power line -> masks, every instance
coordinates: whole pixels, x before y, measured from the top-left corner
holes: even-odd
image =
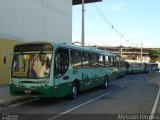
[[[98,26],[98,27],[102,28],[107,34],[108,32],[108,31],[106,27],[105,26],[106,23],[107,27],[108,26],[110,26],[111,30],[112,30],[117,34],[119,34],[117,35],[121,37],[119,38],[121,38],[127,42],[128,44],[128,46],[138,46],[138,44],[134,42],[133,42],[128,39],[115,27],[105,15],[102,11],[97,5],[98,4],[92,4],[93,7],[96,8],[95,10],[100,17],[101,15],[101,17],[104,21],[104,25],[100,24],[102,23],[103,23],[103,22],[99,23],[95,18],[95,17],[92,16],[92,14],[87,14],[89,12],[86,12],[87,15],[86,16],[86,17],[90,17],[94,23],[95,22]]]
[[[102,28],[107,34],[108,32],[109,31],[105,28],[107,27],[105,27],[98,22],[91,14],[88,14],[85,16],[93,20],[92,21],[94,20],[95,24],[97,24],[97,26]]]
[[[130,41],[116,28],[115,27],[108,19],[101,10],[95,3],[94,6],[97,10],[97,12],[101,17],[102,15],[103,20],[104,18],[105,23],[109,25],[111,28],[112,29],[122,38],[128,42]]]

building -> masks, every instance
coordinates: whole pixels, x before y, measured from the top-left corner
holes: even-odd
[[[0,33],[0,38],[4,38],[23,41],[23,42],[36,41],[45,41],[64,42],[70,44],[71,44],[72,40],[72,1],[70,0],[1,0],[0,3]]]
[[[141,56],[141,48],[139,47],[133,47],[117,46],[91,46],[97,48],[97,49],[101,49],[111,51],[116,54],[120,56],[121,53],[123,59],[124,58],[125,60],[140,61],[142,60],[144,62],[149,62],[150,60],[149,55],[149,51],[152,50],[160,50],[160,48],[146,48],[148,47],[142,48],[142,59]]]
[[[18,43],[23,42],[32,42],[39,41],[54,42],[72,44],[72,5],[77,5],[82,3],[82,0],[1,0],[0,3],[0,84],[4,84],[7,83],[8,78],[9,74],[9,70],[5,69],[2,62],[3,60],[3,54],[5,53],[12,52],[13,46]],[[85,3],[97,2],[102,0],[85,0]],[[11,60],[13,58],[10,58],[10,62]]]

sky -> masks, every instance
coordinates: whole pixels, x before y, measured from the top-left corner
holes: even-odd
[[[144,47],[160,47],[160,9],[159,4],[160,6],[160,0],[104,0],[101,2],[86,4],[85,5],[85,45],[99,45],[114,46],[118,46],[122,45],[125,46],[140,47],[142,43],[143,48]],[[73,18],[72,19],[72,42],[76,42],[77,41],[81,42],[81,14],[82,6],[80,5],[75,5],[72,9]],[[114,30],[117,29],[118,33]]]

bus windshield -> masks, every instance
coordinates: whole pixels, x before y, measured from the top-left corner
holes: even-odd
[[[13,59],[12,70],[12,77],[17,78],[17,77],[20,78],[28,78],[32,79],[41,78],[45,78],[49,77],[50,73],[50,71],[52,55],[51,53],[21,53],[19,54],[15,54]]]

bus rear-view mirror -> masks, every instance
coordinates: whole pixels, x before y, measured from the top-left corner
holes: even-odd
[[[11,62],[12,64],[11,60],[12,61],[13,54],[11,53],[7,54],[2,55],[4,56],[3,59],[3,63],[5,67],[10,69],[11,67]]]
[[[4,56],[3,60],[3,64],[6,64],[6,56]]]

